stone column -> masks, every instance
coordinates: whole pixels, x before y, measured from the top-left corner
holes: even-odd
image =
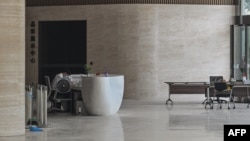
[[[25,0],[1,0],[0,3],[0,136],[8,136],[21,135],[25,133],[25,86],[25,24]]]

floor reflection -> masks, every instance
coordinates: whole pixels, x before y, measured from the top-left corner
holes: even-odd
[[[116,115],[108,116],[72,116],[72,115],[60,117],[50,117],[51,121],[51,125],[52,127],[51,129],[47,129],[48,133],[47,136],[48,140],[41,140],[44,141],[51,140],[55,141],[68,140],[85,140],[96,141],[94,140],[110,141],[114,140],[115,141],[124,141],[124,136],[122,123],[119,115],[117,113]]]
[[[205,109],[203,103],[202,105],[200,100],[195,103],[189,102],[177,102],[171,107],[166,107],[165,100],[166,99],[157,101],[124,100],[119,112],[115,115],[109,116],[76,116],[69,114],[60,114],[50,115],[48,118],[48,122],[49,128],[45,128],[43,132],[31,132],[27,130],[25,136],[9,137],[0,137],[0,141],[158,141],[163,140],[178,141],[182,140],[203,141],[219,141],[223,140],[223,126],[226,124],[250,124],[250,110],[246,108],[246,104],[236,104],[236,109],[230,109],[224,108],[220,109],[216,107],[213,109]]]

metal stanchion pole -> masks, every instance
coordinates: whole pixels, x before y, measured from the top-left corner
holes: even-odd
[[[38,122],[40,122],[40,88],[39,90],[40,85],[37,85],[36,90],[36,117]]]
[[[40,88],[40,112],[39,116],[41,117],[39,117],[41,125],[42,127],[44,124],[44,109],[43,111],[44,105],[43,92],[43,87],[41,84],[39,90]]]
[[[47,104],[47,86],[43,86],[42,89],[43,89],[42,92],[43,106],[43,126],[46,127],[47,125],[47,107],[48,109]]]
[[[37,85],[37,89],[36,100],[37,104],[36,108],[37,114],[37,119],[39,123],[40,128],[41,127],[46,127],[47,125],[47,107],[48,109],[47,104],[47,86],[41,85]]]
[[[32,114],[33,110],[32,101],[33,95],[32,93],[33,89],[31,85],[26,85],[26,89],[25,100],[25,124],[28,125],[28,122],[30,127],[32,123],[31,121],[32,119]]]

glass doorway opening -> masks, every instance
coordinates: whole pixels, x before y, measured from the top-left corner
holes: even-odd
[[[86,63],[86,20],[80,20],[75,21],[40,21],[39,24],[39,84],[45,84],[44,80],[44,76],[46,75],[53,79],[56,74],[63,72],[67,72],[71,74],[76,73],[84,73],[84,66]]]
[[[232,40],[231,47],[231,78],[233,78],[237,81],[248,80],[250,80],[250,26],[248,25],[232,25],[231,30],[231,35]]]

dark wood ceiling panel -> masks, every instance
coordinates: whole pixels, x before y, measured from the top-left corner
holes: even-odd
[[[53,6],[72,5],[87,5],[106,4],[193,4],[212,5],[235,5],[236,1],[237,0],[26,0],[26,6]]]

